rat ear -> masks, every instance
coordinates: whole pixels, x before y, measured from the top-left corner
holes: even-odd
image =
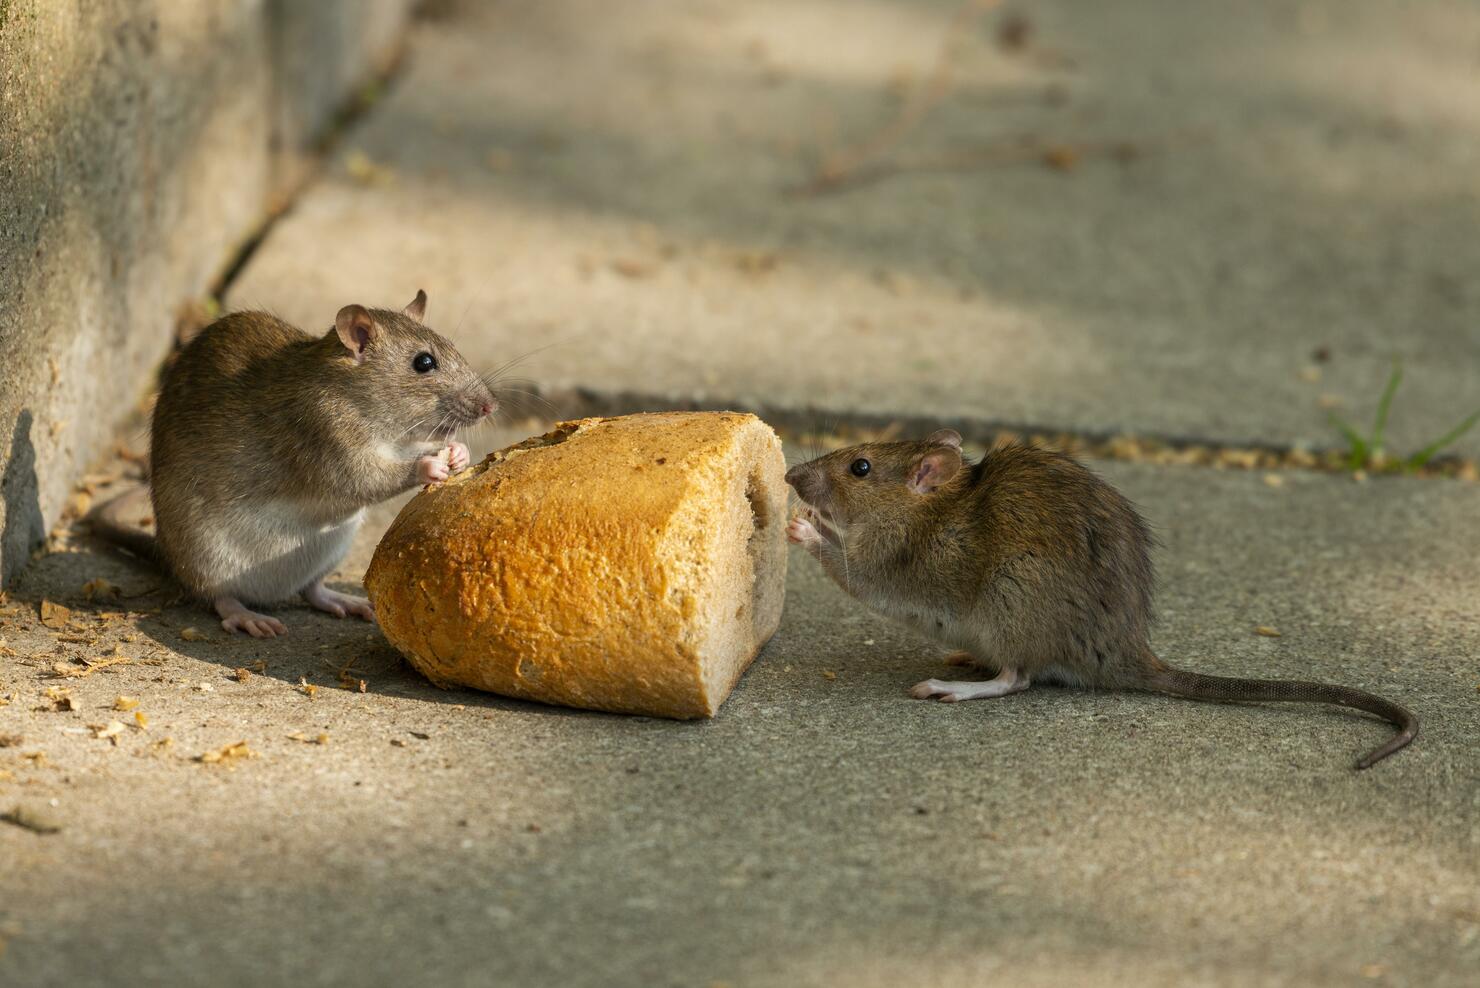
[[[962,441],[962,437],[957,431],[950,429],[942,429],[930,435],[925,441],[932,445],[955,447],[959,451]]]
[[[944,445],[920,456],[910,470],[906,480],[910,490],[918,494],[927,494],[948,481],[956,474],[962,465],[959,449],[949,445]]]
[[[369,345],[377,338],[379,331],[369,313],[363,306],[353,304],[343,307],[337,314],[335,328],[340,340],[355,358],[356,363],[362,363]]]
[[[419,289],[414,299],[402,310],[404,314],[419,322],[423,322],[426,309],[427,301],[427,296],[424,290]]]

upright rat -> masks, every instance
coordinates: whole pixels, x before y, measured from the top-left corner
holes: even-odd
[[[974,464],[963,461],[958,433],[943,429],[921,442],[870,443],[842,449],[791,468],[785,478],[809,508],[786,529],[789,540],[804,547],[845,590],[865,604],[961,651],[951,658],[982,661],[999,669],[995,678],[982,682],[921,681],[911,695],[953,701],[1003,696],[1026,689],[1034,679],[1080,687],[1145,690],[1205,701],[1299,701],[1331,703],[1373,713],[1398,726],[1398,734],[1356,762],[1363,769],[1408,745],[1419,731],[1416,717],[1400,705],[1355,689],[1304,681],[1269,681],[1204,675],[1170,668],[1149,647],[1153,577],[1148,526],[1125,496],[1069,456],[1034,446],[1012,444],[996,447]]]
[[[345,557],[367,507],[420,484],[442,481],[469,462],[468,448],[452,438],[459,427],[475,423],[497,407],[490,389],[450,342],[423,324],[427,295],[421,291],[401,312],[346,305],[327,334],[314,338],[266,312],[235,312],[213,323],[183,348],[163,378],[151,425],[150,485],[157,537],[120,520],[133,491],[96,508],[89,519],[94,531],[137,554],[162,562],[190,591],[213,604],[224,629],[268,638],[287,632],[281,621],[249,609],[302,594],[312,606],[340,617],[350,614],[374,621],[369,601],[327,589],[322,580]]]

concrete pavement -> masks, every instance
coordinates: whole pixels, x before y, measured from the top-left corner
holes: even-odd
[[[947,706],[908,699],[907,686],[942,671],[938,650],[862,610],[796,555],[783,627],[713,722],[680,723],[575,712],[432,688],[401,664],[368,627],[292,610],[290,638],[268,643],[223,638],[206,612],[149,594],[122,602],[142,615],[104,623],[78,588],[100,576],[135,594],[157,582],[144,570],[91,550],[50,555],[31,568],[11,599],[24,614],[43,598],[78,608],[79,630],[57,631],[11,616],[0,731],[21,738],[0,752],[0,801],[52,808],[63,829],[53,835],[0,826],[2,970],[8,985],[89,984],[128,979],[181,984],[860,985],[1083,984],[1467,985],[1480,958],[1479,624],[1473,606],[1479,554],[1470,485],[1402,480],[1364,484],[1294,472],[1276,489],[1248,473],[1101,464],[1145,509],[1163,537],[1160,652],[1209,672],[1326,678],[1400,698],[1423,716],[1423,735],[1412,748],[1364,774],[1349,765],[1388,729],[1372,719],[1323,708],[1202,705],[1162,698],[1038,689],[1002,700]],[[103,655],[112,641],[136,661],[73,680],[52,679],[49,668],[71,654]],[[149,730],[127,727],[114,745],[85,728],[132,716],[109,709],[119,695],[137,697]],[[380,510],[343,571],[347,582],[362,569],[389,510]],[[193,759],[242,740],[258,756],[206,765]],[[78,710],[58,712],[44,690],[69,686]],[[350,690],[337,687],[335,671],[353,660]],[[242,684],[229,675],[239,666],[261,669]],[[207,641],[182,641],[182,627],[204,630]]]

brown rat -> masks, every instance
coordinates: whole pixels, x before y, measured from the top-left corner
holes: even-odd
[[[920,442],[869,443],[842,449],[791,468],[785,478],[810,509],[788,526],[788,539],[806,548],[844,589],[865,604],[1000,670],[987,682],[924,681],[913,688],[912,696],[953,701],[1002,696],[1024,690],[1035,680],[1088,688],[1145,690],[1205,701],[1299,701],[1331,703],[1373,713],[1400,728],[1397,734],[1356,762],[1363,769],[1409,744],[1419,731],[1416,717],[1400,705],[1355,689],[1312,682],[1231,678],[1182,671],[1165,665],[1149,647],[1153,582],[1149,528],[1130,502],[1109,484],[1066,454],[1014,443],[994,448],[975,464],[962,460],[959,434],[945,429]]]
[[[375,620],[369,601],[325,588],[322,580],[344,558],[367,507],[418,485],[439,481],[468,463],[468,448],[452,439],[457,429],[477,422],[497,408],[490,389],[450,342],[423,324],[427,297],[421,291],[401,312],[345,305],[327,334],[313,337],[265,312],[239,312],[222,317],[185,345],[163,376],[151,426],[150,483],[157,537],[119,521],[128,493],[102,506],[89,517],[95,531],[139,555],[157,559],[193,593],[212,603],[226,629],[265,638],[286,632],[282,621],[248,609],[302,594],[312,606],[341,617],[348,613]]]

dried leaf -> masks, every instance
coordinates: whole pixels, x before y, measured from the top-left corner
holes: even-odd
[[[1271,626],[1262,626],[1256,626],[1255,631],[1257,635],[1265,637],[1277,638],[1282,636],[1281,632]]]
[[[132,697],[120,695],[116,697],[113,706],[114,710],[122,712],[133,710],[139,706],[140,700],[136,697]]]
[[[56,604],[48,600],[43,599],[40,604],[39,611],[41,623],[48,628],[63,629],[72,616],[72,610],[62,605]]]

